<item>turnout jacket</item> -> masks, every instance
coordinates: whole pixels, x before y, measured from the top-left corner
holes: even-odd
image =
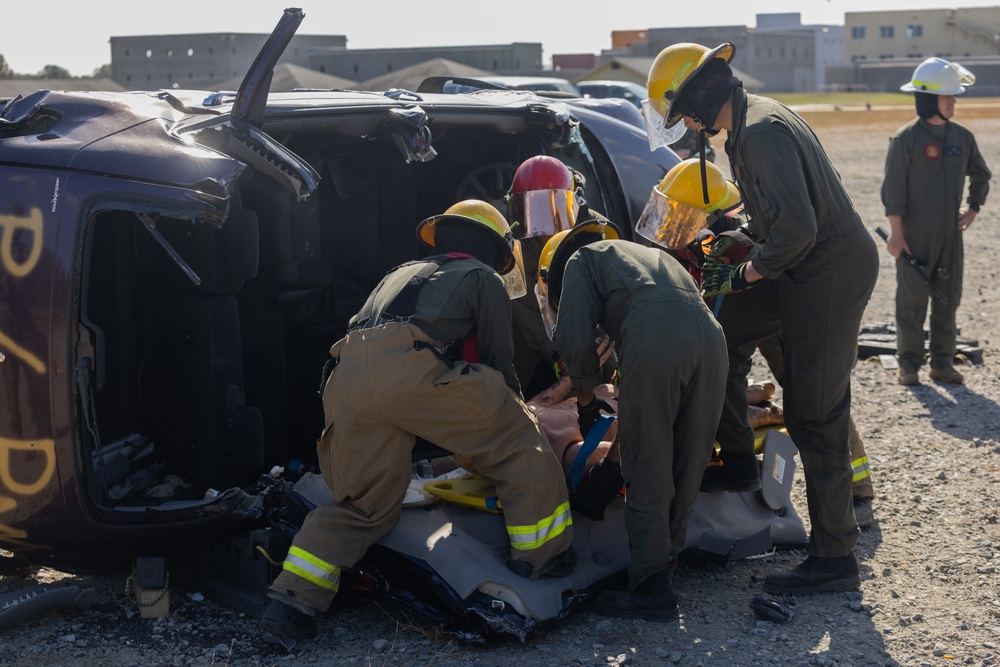
[[[837,233],[862,224],[853,204],[828,156],[808,124],[794,112],[772,99],[749,94],[740,87],[733,93],[733,130],[726,141],[725,148],[751,220],[751,227],[757,237],[763,239],[759,253],[752,261],[754,267],[764,278],[772,279],[801,262],[817,244]]]

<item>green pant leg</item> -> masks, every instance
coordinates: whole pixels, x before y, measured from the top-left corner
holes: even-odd
[[[729,364],[724,403],[715,438],[722,448],[728,451],[747,453],[754,453],[754,433],[749,421],[749,408],[746,395],[748,376],[752,367],[752,357],[759,341],[780,332],[780,313],[777,296],[773,283],[765,281],[744,292],[726,294],[718,308],[717,318],[725,333]]]
[[[957,336],[958,332],[956,318],[962,295],[963,284],[964,261],[961,235],[956,234],[954,239],[950,241],[943,250],[939,266],[932,273],[932,282],[948,297],[948,304],[945,304],[935,297],[930,296],[930,311],[929,326],[930,334],[929,347],[932,367],[943,368],[953,365],[957,349]]]
[[[689,517],[711,449],[715,424],[719,415],[726,368],[725,345],[721,330],[701,311],[686,304],[647,306],[632,318],[642,319],[641,323],[628,322],[621,355],[622,373],[619,401],[619,439],[626,490],[625,522],[630,546],[629,587],[633,589],[651,575],[668,567],[683,547]]]
[[[856,230],[847,231],[816,246],[813,253],[796,268],[795,276],[780,276],[784,372],[784,421],[799,451],[806,483],[811,529],[809,554],[825,557],[843,557],[852,550],[860,533],[854,516],[851,485],[853,478],[849,446],[850,390],[851,371],[857,356],[857,337],[862,316],[873,289],[878,271],[877,251],[869,233],[859,224]],[[851,272],[841,270],[846,265],[852,266]]]
[[[924,327],[930,295],[928,287],[910,266],[902,260],[896,259],[896,273],[897,287],[895,299],[896,339],[896,353],[900,363],[905,368],[917,370],[923,363],[925,351],[925,338]]]

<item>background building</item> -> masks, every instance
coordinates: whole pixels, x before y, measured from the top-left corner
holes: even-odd
[[[843,27],[831,25],[802,25],[800,13],[777,14],[757,14],[755,28],[737,25],[671,28],[651,28],[645,31],[616,31],[612,33],[612,44],[618,47],[602,53],[602,59],[639,56],[653,58],[665,47],[680,42],[694,42],[711,48],[725,42],[732,42],[736,48],[732,66],[759,81],[764,92],[802,92],[820,90],[826,85],[826,68],[843,63]]]
[[[537,74],[542,68],[542,45],[538,43],[514,43],[505,45],[370,49],[324,49],[312,52],[308,59],[308,66],[321,72],[358,81],[364,81],[435,58],[442,58],[497,74]]]
[[[117,37],[110,37],[112,80],[130,90],[157,90],[163,88],[214,88],[216,84],[246,74],[269,34],[225,33],[168,35]],[[308,53],[317,48],[345,48],[346,36],[295,35],[279,61],[308,67]]]
[[[901,58],[923,59],[934,56],[958,60],[975,56],[1000,56],[1000,7],[969,8],[846,13],[845,18],[845,40],[844,51],[846,63]]]

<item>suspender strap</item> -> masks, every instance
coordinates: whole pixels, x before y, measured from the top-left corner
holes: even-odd
[[[420,260],[408,262],[394,268],[385,276],[371,293],[365,303],[354,318],[355,323],[352,328],[357,329],[364,328],[368,326],[372,317],[375,299],[389,277],[399,269],[417,264],[423,264],[420,270],[413,275],[383,312],[381,321],[406,320],[414,314],[416,299],[421,288],[434,273],[445,263],[453,259],[462,258],[469,258],[473,256],[463,253],[454,252],[445,254],[432,255]]]

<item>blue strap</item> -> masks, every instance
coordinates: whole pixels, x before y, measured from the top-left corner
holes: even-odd
[[[598,415],[598,420],[590,429],[570,467],[568,475],[570,479],[570,488],[575,489],[580,482],[586,469],[586,463],[590,456],[596,449],[609,429],[616,416],[602,413]]]

